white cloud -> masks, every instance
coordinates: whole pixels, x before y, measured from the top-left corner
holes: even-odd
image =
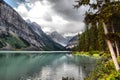
[[[83,14],[82,14],[84,12],[84,7],[81,8],[82,9],[82,13],[79,13],[80,11],[78,10],[77,12],[76,10],[73,10],[73,8],[72,7],[70,7],[70,5],[72,6],[73,4],[71,3],[71,4],[66,3],[69,2],[69,0],[66,1],[65,0],[62,0],[62,1],[65,1],[66,4],[64,4],[64,5],[67,5],[65,6],[65,9],[62,10],[62,8],[64,8],[64,6],[60,6],[60,4],[63,5],[63,4],[60,3],[59,5],[59,8],[55,8],[54,6],[55,6],[55,3],[53,4],[50,1],[47,0],[35,0],[35,1],[34,0],[31,0],[31,3],[30,0],[25,0],[28,1],[29,3],[22,3],[18,5],[18,7],[14,9],[19,12],[20,15],[26,20],[26,19],[30,19],[32,22],[35,22],[38,23],[39,25],[41,25],[42,28],[44,32],[45,31],[45,32],[51,32],[51,31],[55,31],[55,30],[64,35],[64,34],[75,34],[83,30],[84,29],[84,27],[85,26],[84,23],[82,22],[82,19],[83,19]],[[55,11],[55,9],[59,9],[58,12]],[[61,2],[61,0],[58,0],[59,2]],[[76,12],[72,12],[72,11],[76,11]],[[79,17],[81,20],[79,20]],[[67,9],[68,6],[69,8]],[[72,2],[73,0],[71,0]],[[30,8],[29,10],[28,8]],[[62,12],[60,12],[62,10]],[[58,13],[59,11],[60,13]],[[67,15],[66,13],[68,13]],[[70,11],[70,10],[72,10]],[[72,19],[72,18],[74,18]],[[34,1],[34,2],[33,2]],[[57,2],[57,1],[56,1]],[[58,4],[58,3],[57,3]],[[54,8],[55,8],[55,9]],[[69,13],[68,12],[69,12]],[[70,20],[71,19],[71,20]]]
[[[30,16],[28,17],[39,18],[43,18],[43,17],[47,12],[48,10],[49,12],[50,6],[46,5],[43,5],[40,1],[36,1],[33,8],[29,11],[28,15]]]
[[[28,15],[28,11],[24,4],[21,4],[17,7],[19,8],[13,8],[24,18],[26,18]]]

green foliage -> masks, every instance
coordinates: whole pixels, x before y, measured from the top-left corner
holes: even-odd
[[[88,52],[74,52],[73,54],[77,55],[90,56],[96,57],[96,56],[93,56],[97,54],[100,56],[97,56],[97,58],[100,58],[100,60],[98,60],[98,62],[96,64],[94,71],[89,74],[84,80],[120,80],[120,71],[117,72],[115,69],[114,63],[113,62],[109,53],[107,53],[96,51],[92,51]],[[118,61],[120,65],[120,57],[118,57]]]
[[[105,40],[104,35],[103,31],[104,32],[101,24],[99,22],[98,25],[98,50],[101,51],[107,51],[107,46]]]
[[[99,26],[98,24],[98,27],[95,26],[90,28],[90,29],[87,28],[85,32],[84,31],[81,35],[79,34],[78,38],[79,36],[78,43],[78,49],[76,50],[81,51],[94,51],[92,50],[106,51],[107,50],[107,46],[105,42],[105,40],[103,34],[103,29],[100,24]]]
[[[19,37],[11,35],[12,34],[8,34],[8,35],[1,36],[1,40],[0,38],[1,41],[0,41],[3,45],[4,44],[2,47],[1,45],[1,49],[4,45],[5,47],[6,42],[7,43],[13,47],[13,48],[17,49],[24,48],[28,46],[25,42],[24,44],[24,40],[23,42]]]
[[[6,46],[6,43],[2,40],[0,38],[0,48],[1,48]]]
[[[117,72],[115,69],[115,67],[113,61],[111,59],[110,55],[106,54],[104,55],[103,55],[101,60],[97,63],[94,71],[90,73],[90,75],[89,76],[84,79],[86,80],[120,80],[120,71]],[[118,58],[119,63],[120,65],[120,58]]]
[[[103,45],[105,41],[104,40],[102,37],[102,33],[100,31],[101,27],[100,29],[99,26],[102,26],[103,28],[103,24],[105,24],[104,28],[108,29],[108,32],[107,31],[104,33],[108,33],[107,35],[105,34],[106,40],[110,40],[112,42],[112,46],[116,52],[117,49],[114,48],[116,47],[115,44],[116,41],[118,46],[119,45],[120,47],[120,42],[119,35],[118,35],[120,32],[120,21],[119,23],[120,19],[120,1],[118,0],[96,0],[96,1],[95,5],[94,3],[88,3],[86,4],[91,6],[90,7],[89,11],[86,12],[86,14],[85,21],[87,25],[91,24],[93,28],[95,25],[98,29],[99,28],[96,37],[99,39],[95,39],[95,36],[90,36],[94,39],[91,41],[90,39],[90,42],[92,46],[90,46],[90,50],[97,50],[95,49],[102,51],[106,51],[107,49],[106,44],[105,46]],[[120,72],[118,72],[115,70],[115,66],[114,66],[113,62],[109,56],[105,56],[104,55],[103,60],[101,60],[96,66],[96,68],[94,72],[92,72],[88,78],[85,79],[87,80],[120,80]],[[86,1],[84,0],[78,0],[77,2],[79,3],[77,8],[78,8],[82,5],[84,5],[83,1]],[[91,9],[96,9],[96,6],[98,11],[96,12],[95,12],[92,10]],[[96,34],[94,31],[95,27],[93,30],[90,30]],[[119,63],[120,65],[120,58],[118,58]],[[94,44],[92,43],[93,41],[94,43]],[[98,44],[95,43],[98,42]],[[90,0],[86,0],[88,1]],[[103,3],[104,1],[104,5]],[[92,34],[91,32],[90,34]],[[113,56],[112,54],[111,56]],[[102,40],[104,41],[101,41]]]
[[[117,34],[113,33],[108,33],[105,37],[111,41],[112,42],[119,40],[120,40],[120,38]]]
[[[73,54],[77,55],[81,55],[86,56],[96,57],[100,58],[102,56],[106,56],[106,53],[98,51],[94,51],[84,52],[83,51],[79,52],[75,51],[77,52],[73,52]],[[109,55],[108,53],[107,56]]]

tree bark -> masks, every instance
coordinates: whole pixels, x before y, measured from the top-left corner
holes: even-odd
[[[119,71],[120,69],[116,56],[111,42],[110,40],[106,39],[106,42],[108,46],[109,50],[110,51],[113,62],[117,71]],[[105,23],[103,21],[103,25],[104,33],[106,36],[108,33],[108,31]]]
[[[117,57],[120,56],[119,54],[119,50],[117,42],[115,41],[116,53],[117,51]]]
[[[117,54],[116,54],[118,58],[119,54],[119,49],[116,39],[114,43],[116,51]],[[113,26],[113,22],[111,22],[112,27],[111,25],[112,28],[112,32],[115,33],[114,27]]]

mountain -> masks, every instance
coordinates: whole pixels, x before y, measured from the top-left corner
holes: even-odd
[[[64,50],[64,48],[62,46],[55,42],[51,39],[43,32],[38,24],[34,23],[29,23],[22,19],[22,17],[11,7],[2,0],[0,0],[0,49],[7,49],[14,50],[18,49],[23,50]]]
[[[66,46],[68,42],[69,39],[65,38],[60,34],[56,31],[55,31],[50,34],[49,35],[50,39],[51,38],[56,42],[62,45],[62,46]]]
[[[69,41],[66,47],[66,49],[71,49],[77,46],[78,42],[78,35],[74,36],[69,40]]]
[[[66,40],[67,39],[68,42],[67,45],[69,42],[74,36],[65,36]]]
[[[33,34],[34,33],[37,40],[38,38],[38,41],[43,45],[41,46],[45,46],[44,49],[47,50],[51,49],[54,50],[64,50],[64,47],[54,41],[42,31],[41,26],[34,22],[30,23],[32,22],[27,23],[29,24],[29,27]]]

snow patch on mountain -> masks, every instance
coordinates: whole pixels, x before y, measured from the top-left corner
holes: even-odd
[[[70,39],[65,38],[60,34],[56,31],[53,32],[48,35],[55,41],[55,42],[60,44],[65,47],[67,44],[69,40]]]

